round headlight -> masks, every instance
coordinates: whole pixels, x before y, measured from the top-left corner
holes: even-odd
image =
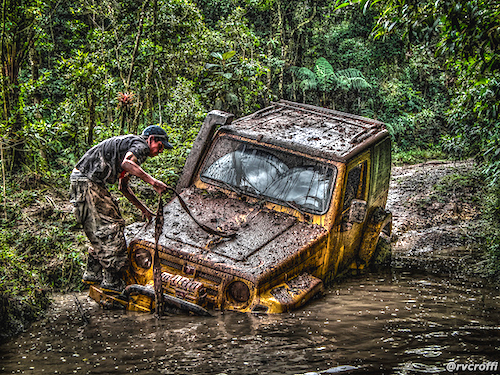
[[[134,259],[138,267],[144,268],[147,269],[151,267],[152,263],[152,258],[151,253],[146,249],[141,247],[136,250],[134,255]]]
[[[227,290],[227,294],[230,299],[232,299],[237,302],[241,303],[246,302],[249,300],[250,296],[250,291],[248,287],[244,282],[240,281],[235,281],[229,285]]]

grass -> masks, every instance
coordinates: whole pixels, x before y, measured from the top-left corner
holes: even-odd
[[[448,158],[446,154],[441,150],[436,147],[428,149],[425,150],[419,149],[404,151],[398,150],[394,150],[392,156],[392,161],[395,166],[400,166],[406,164],[416,164],[425,162],[431,160],[444,160]]]

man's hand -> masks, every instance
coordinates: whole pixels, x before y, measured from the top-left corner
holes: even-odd
[[[144,216],[148,222],[151,222],[155,214],[148,208],[144,206],[144,209],[141,210]]]
[[[153,181],[152,185],[155,191],[160,195],[166,191],[168,187],[167,186],[166,184],[159,180],[155,179],[153,179]]]

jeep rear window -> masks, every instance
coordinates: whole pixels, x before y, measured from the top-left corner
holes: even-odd
[[[201,176],[202,181],[210,183],[251,196],[258,197],[310,213],[319,214],[325,213],[328,209],[330,202],[333,183],[336,173],[335,167],[320,163],[312,159],[254,145],[221,136],[207,158]]]

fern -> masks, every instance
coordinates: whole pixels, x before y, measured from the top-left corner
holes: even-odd
[[[319,86],[322,91],[327,91],[328,86],[331,86],[334,80],[334,71],[332,66],[325,58],[321,57],[317,59],[314,68],[314,73],[316,76]]]
[[[359,69],[351,68],[335,71],[332,66],[323,56],[316,60],[313,70],[303,67],[298,67],[294,66],[289,69],[294,78],[294,83],[291,87],[294,92],[298,89],[302,92],[304,102],[306,98],[306,92],[316,90],[323,94],[323,102],[327,102],[327,94],[330,94],[336,90],[347,92],[353,90],[364,90],[372,87],[366,80]]]
[[[299,88],[303,91],[303,94],[305,91],[314,90],[317,88],[317,83],[316,79],[304,79],[306,80],[302,80],[299,84]]]
[[[302,91],[303,99],[305,102],[306,95],[306,91],[312,90],[316,90],[318,85],[317,84],[317,77],[315,73],[308,68],[304,67],[296,68],[298,67],[293,67],[292,72],[299,81],[298,88]]]
[[[316,81],[316,74],[312,71],[309,69],[305,67],[299,67],[301,68],[297,69],[296,74],[297,79],[301,81],[306,80],[312,80]]]
[[[363,75],[362,72],[357,69],[353,68],[349,68],[347,69],[341,70],[334,73],[335,79],[338,86],[341,90],[348,91],[352,89],[358,90],[367,89],[372,87],[366,80]]]
[[[359,90],[368,89],[372,87],[364,78],[360,77],[355,77],[351,79],[351,87],[357,90]]]

